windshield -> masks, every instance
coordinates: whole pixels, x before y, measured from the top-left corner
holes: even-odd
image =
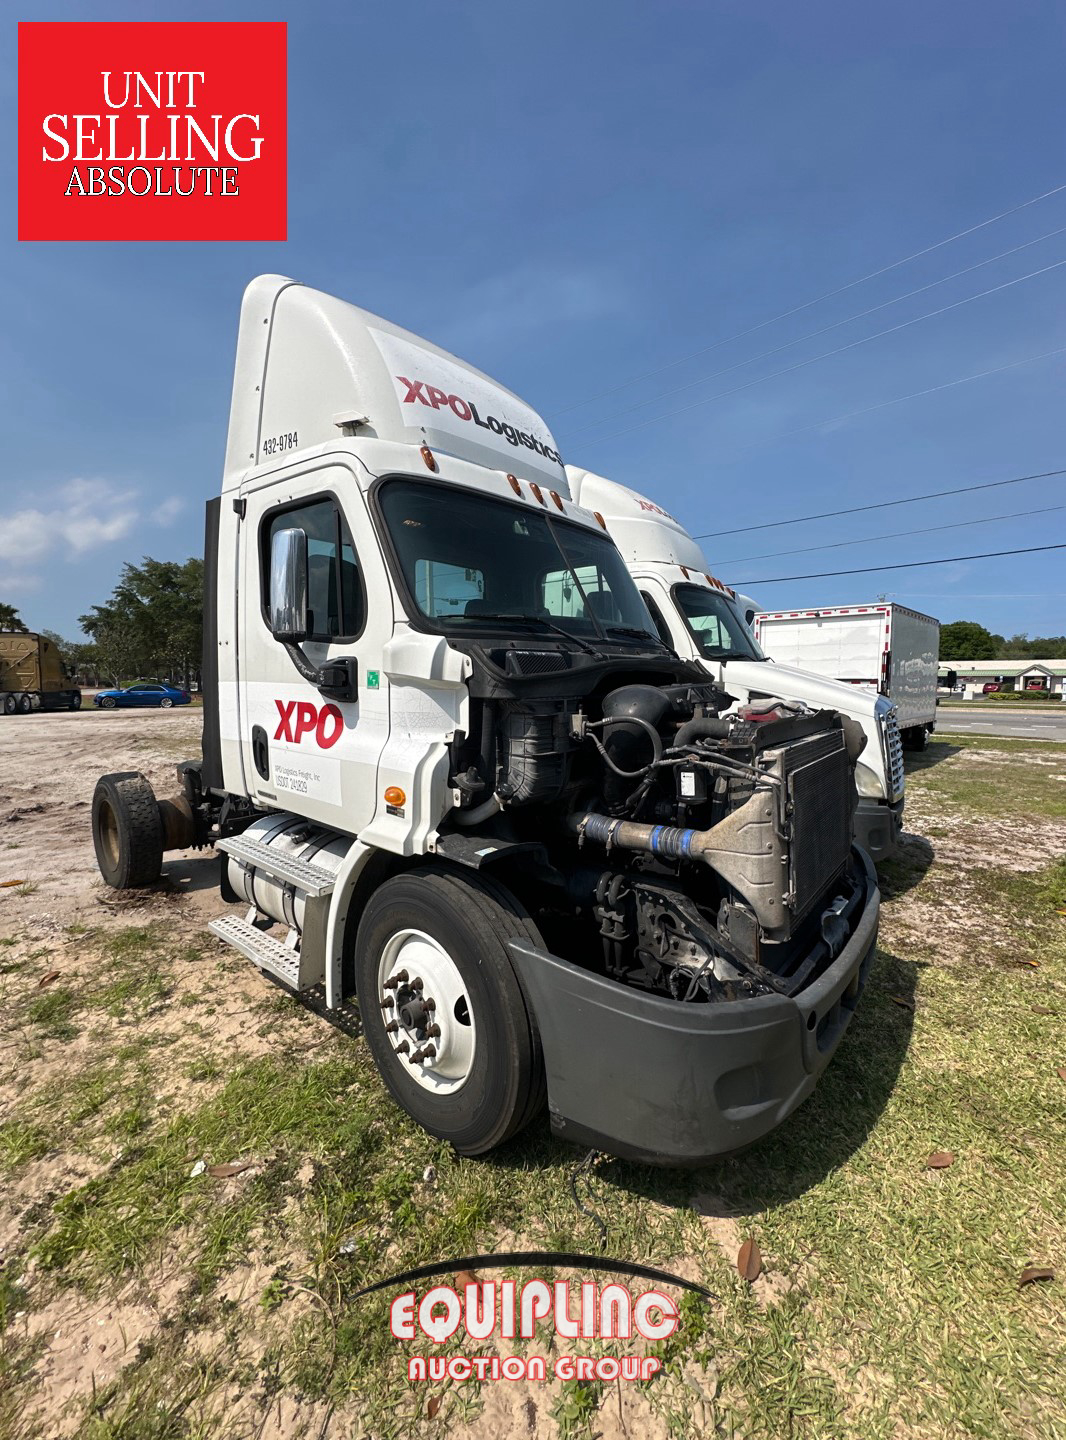
[[[407,586],[422,615],[436,627],[455,632],[515,623],[581,639],[621,639],[662,648],[649,614],[612,540],[578,525],[519,504],[465,491],[453,486],[400,479],[388,481],[380,491],[380,505]]]
[[[677,585],[673,591],[675,600],[702,655],[707,659],[726,660],[733,658],[763,660],[767,658],[724,594],[694,585]]]

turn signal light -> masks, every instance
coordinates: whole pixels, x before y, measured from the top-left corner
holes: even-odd
[[[420,448],[420,453],[424,462],[429,470],[436,472],[438,468],[434,455],[428,445],[423,444]]]
[[[406,801],[406,796],[405,792],[402,788],[395,786],[389,786],[384,792],[384,797],[386,804],[394,806],[403,806]]]

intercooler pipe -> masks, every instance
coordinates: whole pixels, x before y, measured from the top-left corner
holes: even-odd
[[[710,851],[715,848],[710,831],[629,821],[589,812],[570,816],[568,822],[569,828],[580,838],[600,843],[609,849],[615,846],[625,849],[650,853],[664,860],[685,859],[710,863]]]

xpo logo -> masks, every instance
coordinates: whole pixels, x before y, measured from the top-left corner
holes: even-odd
[[[275,704],[279,713],[279,722],[273,739],[299,744],[305,735],[313,735],[316,745],[322,749],[329,749],[338,741],[344,729],[343,715],[335,704],[330,703],[320,707],[306,701],[283,701],[275,699]]]

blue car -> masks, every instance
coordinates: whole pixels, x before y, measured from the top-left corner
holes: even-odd
[[[157,683],[140,683],[127,688],[104,691],[94,696],[94,706],[107,709],[125,706],[169,708],[190,703],[190,696],[185,690],[169,685]]]

